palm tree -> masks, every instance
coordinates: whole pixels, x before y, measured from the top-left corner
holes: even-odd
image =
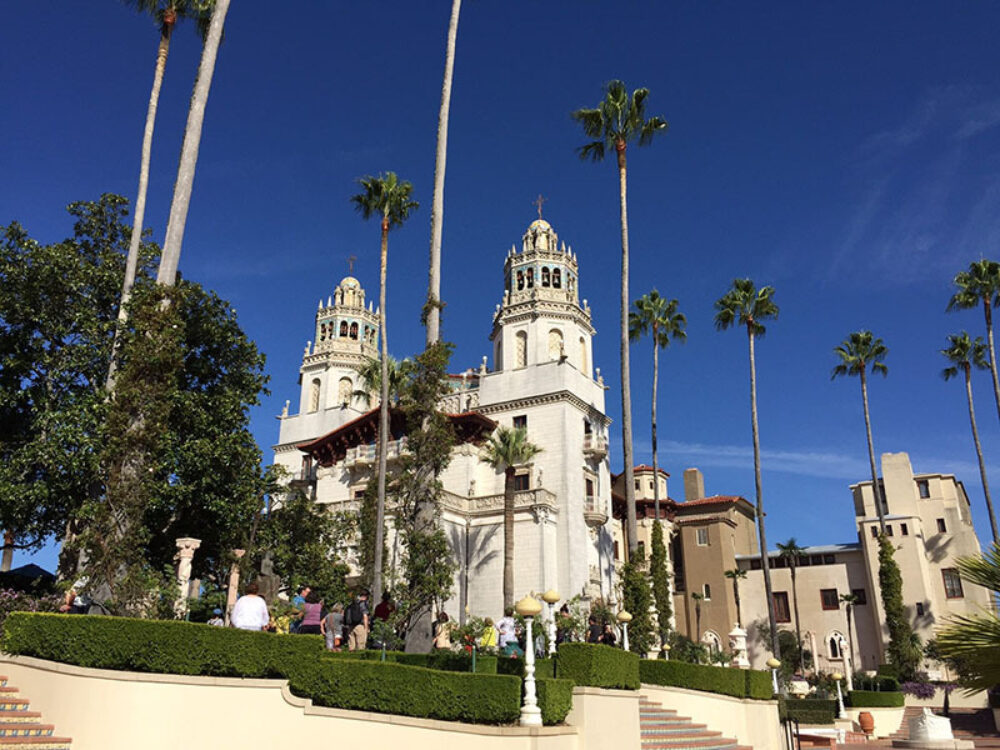
[[[623,81],[614,80],[607,84],[604,99],[593,109],[583,108],[573,112],[572,117],[580,123],[586,136],[592,140],[579,149],[581,159],[602,160],[607,151],[613,149],[616,154],[618,167],[622,256],[621,274],[620,325],[620,346],[622,393],[622,424],[628,542],[630,556],[638,547],[635,501],[629,354],[628,348],[629,260],[626,151],[628,142],[638,140],[638,146],[648,145],[656,133],[665,131],[669,124],[660,117],[645,118],[645,104],[649,91],[644,88],[634,90],[630,99]]]
[[[441,251],[444,207],[444,191],[451,92],[458,25],[461,5],[461,0],[453,0],[447,40],[446,57],[439,116],[434,185],[431,214],[431,230],[428,297],[426,311],[426,345],[429,346],[438,342],[440,338],[440,319],[441,315],[440,288]]]
[[[231,0],[214,0],[211,16],[203,47],[195,86],[192,94],[172,200],[170,213],[157,276],[157,283],[167,287],[175,285],[187,215],[192,191],[205,112],[226,17]]]
[[[856,594],[850,593],[848,594],[840,594],[839,601],[844,604],[847,621],[847,638],[849,649],[849,654],[852,670],[847,672],[848,676],[851,671],[858,671],[859,664],[855,661],[853,648],[854,638],[852,631],[852,618],[853,608],[858,602],[858,598]]]
[[[724,576],[732,580],[734,597],[737,614],[737,626],[742,627],[741,610],[741,603],[739,589],[739,581],[747,579],[747,571],[736,568],[724,572]]]
[[[358,372],[358,379],[361,387],[352,393],[352,397],[360,399],[364,402],[367,408],[371,408],[372,394],[376,392],[381,393],[382,371],[382,363],[380,358],[369,358],[361,367]],[[398,404],[403,388],[413,371],[413,361],[408,358],[398,360],[388,354],[387,362],[389,389],[389,402],[392,407]]]
[[[958,272],[952,282],[958,289],[948,303],[947,310],[972,309],[981,303],[983,306],[987,335],[989,362],[998,414],[1000,418],[1000,379],[998,375],[994,341],[992,317],[992,307],[1000,306],[1000,263],[982,258],[981,260],[970,263],[968,271]]]
[[[514,605],[514,586],[513,582],[515,485],[516,466],[525,464],[543,450],[527,440],[527,429],[500,427],[485,445],[485,461],[495,469],[503,471],[505,476],[504,491],[504,554],[503,577],[503,610]]]
[[[777,546],[780,552],[780,557],[786,560],[791,574],[794,613],[795,617],[796,637],[798,645],[798,669],[802,670],[802,643],[799,610],[797,600],[797,587],[796,576],[798,560],[803,556],[805,550],[797,544],[793,536],[784,543],[778,543]]]
[[[874,498],[880,526],[880,532],[883,536],[886,532],[884,516],[885,502],[882,489],[878,481],[870,418],[866,371],[869,365],[872,372],[887,375],[888,369],[883,360],[889,351],[880,338],[875,338],[871,331],[861,330],[850,334],[834,351],[841,360],[832,371],[832,379],[841,376],[859,376],[861,386],[866,433]]]
[[[380,349],[380,412],[378,436],[378,490],[376,512],[376,526],[372,589],[374,602],[381,599],[382,581],[385,498],[388,435],[389,431],[390,387],[386,316],[386,285],[388,234],[391,229],[401,226],[419,203],[411,199],[412,185],[409,181],[400,181],[395,173],[388,172],[377,177],[367,176],[357,180],[364,192],[352,196],[351,200],[366,221],[374,215],[380,218],[381,237],[380,252],[380,297],[379,301]]]
[[[678,299],[668,300],[660,296],[657,290],[653,290],[634,302],[635,311],[629,314],[629,336],[632,341],[637,341],[643,334],[650,333],[653,343],[653,377],[651,411],[651,427],[652,461],[654,476],[654,505],[656,522],[659,523],[660,515],[657,443],[657,400],[659,357],[659,350],[668,346],[671,338],[682,341],[686,340],[686,317],[677,311]]]
[[[702,593],[692,592],[692,598],[695,604],[696,624],[696,631],[695,636],[692,640],[696,643],[700,644],[702,642],[701,635],[701,629],[700,625],[701,619],[701,603],[705,597]]]
[[[142,143],[138,190],[134,208],[133,225],[118,314],[118,320],[106,382],[106,390],[113,391],[120,337],[128,316],[128,305],[137,270],[142,234],[151,158],[151,149],[159,98],[167,60],[173,28],[179,17],[190,16],[197,18],[203,39],[208,29],[209,9],[188,0],[128,0],[141,12],[151,14],[157,21],[160,31],[153,82],[150,95]]]
[[[953,364],[941,371],[945,381],[957,376],[960,369],[964,375],[971,428],[979,466],[994,543],[999,543],[997,525],[991,498],[975,415],[971,382],[971,368],[985,369],[989,367],[986,357],[986,347],[981,337],[971,340],[968,332],[962,331],[961,333],[948,336],[950,346],[940,352]]]
[[[752,433],[754,457],[757,522],[760,544],[762,569],[768,606],[769,624],[774,657],[780,660],[780,647],[776,620],[765,529],[765,515],[763,505],[756,387],[755,340],[767,333],[763,321],[777,318],[779,310],[773,300],[774,290],[771,286],[756,287],[752,279],[736,279],[727,293],[715,303],[715,323],[718,330],[725,330],[737,324],[745,326],[748,334],[749,349],[751,410]]]

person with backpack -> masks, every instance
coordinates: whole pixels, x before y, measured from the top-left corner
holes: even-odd
[[[345,612],[344,619],[349,651],[365,650],[366,646],[369,627],[368,594],[367,590],[361,590]]]

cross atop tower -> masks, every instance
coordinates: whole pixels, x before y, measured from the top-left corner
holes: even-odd
[[[531,202],[536,206],[538,214],[538,218],[541,219],[542,217],[542,206],[544,202],[547,202],[547,198],[546,200],[540,193],[537,198]]]
[[[347,258],[349,266],[349,275],[353,275],[353,266],[357,259],[356,255],[351,255]]]

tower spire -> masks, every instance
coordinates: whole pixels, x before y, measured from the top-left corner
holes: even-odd
[[[536,206],[539,220],[542,219],[542,205],[548,200],[539,194],[535,200],[531,202]]]

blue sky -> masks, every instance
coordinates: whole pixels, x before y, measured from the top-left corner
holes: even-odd
[[[533,197],[546,195],[545,216],[579,256],[582,294],[591,302],[596,329],[595,360],[608,382],[608,412],[619,425],[616,335],[619,263],[617,185],[613,163],[582,163],[573,152],[585,140],[568,113],[599,101],[602,83],[613,78],[650,88],[649,113],[664,115],[671,128],[649,148],[629,150],[633,298],[656,286],[689,316],[689,340],[661,358],[661,464],[674,475],[671,495],[681,497],[683,468],[702,467],[708,492],[753,496],[746,336],[714,330],[712,304],[738,275],[774,285],[781,313],[758,348],[761,437],[769,539],[829,544],[855,538],[848,484],[868,474],[858,382],[830,380],[833,347],[851,331],[869,327],[889,345],[889,377],[871,384],[876,450],[909,452],[917,471],[956,472],[967,485],[981,539],[989,535],[961,385],[939,378],[946,333],[983,330],[981,312],[944,314],[953,274],[981,255],[1000,257],[1000,49],[996,44],[1000,5],[980,2],[792,3],[533,2],[469,0],[463,5],[453,94],[444,233],[445,336],[456,343],[455,371],[474,365],[487,353],[491,312],[501,296],[503,255],[534,217]],[[297,398],[297,370],[319,298],[326,298],[357,255],[356,273],[373,297],[377,287],[378,227],[362,222],[349,203],[355,177],[390,169],[413,182],[422,208],[390,241],[389,349],[402,357],[423,345],[418,311],[424,298],[437,114],[449,2],[298,3],[285,8],[252,0],[233,0],[209,105],[180,270],[231,300],[245,329],[267,355],[272,394],[252,415],[256,439],[269,457],[283,401]],[[134,197],[142,128],[158,35],[153,23],[117,2],[89,4],[85,13],[66,1],[36,0],[6,14],[0,47],[0,175],[0,224],[17,219],[37,238],[54,242],[72,231],[64,205],[108,191]],[[191,25],[180,24],[174,36],[157,126],[147,224],[162,241],[199,44]],[[651,353],[648,343],[632,347],[637,458],[648,462]],[[984,449],[998,488],[1000,432],[986,374],[975,379]]]

